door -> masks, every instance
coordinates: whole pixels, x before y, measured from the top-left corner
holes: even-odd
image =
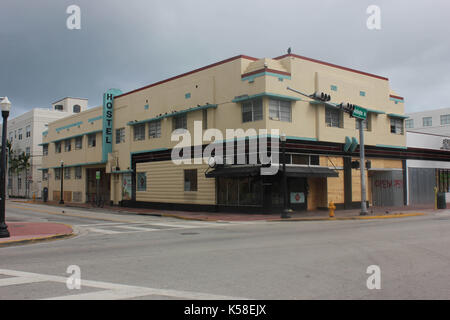
[[[290,204],[290,208],[296,211],[303,211],[307,210],[307,195],[308,191],[307,180],[306,178],[288,178],[288,199]]]

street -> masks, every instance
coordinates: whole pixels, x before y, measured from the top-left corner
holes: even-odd
[[[100,219],[93,210],[61,208],[8,202],[6,215],[8,221],[49,221],[70,224],[78,234],[73,237],[48,242],[0,248],[0,299],[253,299],[450,299],[450,248],[450,209],[423,216],[394,219],[344,221],[218,222],[191,221],[149,216],[141,216],[112,213]],[[379,266],[381,273],[381,288],[369,290],[366,283],[370,275],[366,271],[370,265]],[[69,289],[65,280],[72,275],[66,272],[69,266],[78,266],[81,273],[81,289]]]

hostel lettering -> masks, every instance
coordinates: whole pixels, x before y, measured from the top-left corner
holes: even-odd
[[[102,154],[102,160],[106,162],[108,158],[108,154],[112,152],[112,146],[113,136],[112,138],[113,130],[113,102],[115,96],[121,94],[121,91],[117,89],[109,89],[103,96],[103,134],[102,141],[103,139]]]

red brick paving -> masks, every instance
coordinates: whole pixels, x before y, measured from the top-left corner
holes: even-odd
[[[70,235],[73,231],[71,227],[67,225],[59,223],[55,223],[25,222],[10,222],[6,222],[10,234],[10,238],[0,238],[0,244],[6,242],[17,241],[22,240],[56,236],[57,235]]]

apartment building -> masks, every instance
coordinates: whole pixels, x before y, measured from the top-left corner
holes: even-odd
[[[22,153],[29,157],[28,162],[28,166],[17,164],[15,166],[9,162],[9,167],[7,175],[7,189],[9,197],[25,197],[30,198],[34,196],[37,198],[41,197],[42,187],[42,175],[40,170],[42,163],[42,138],[46,133],[48,124],[54,121],[66,117],[71,114],[82,112],[87,108],[88,99],[74,98],[67,97],[53,103],[51,108],[35,108],[19,116],[9,119],[7,129],[8,135],[7,139],[11,144],[11,158],[18,158]]]
[[[51,123],[43,140],[43,186],[48,188],[50,200],[60,200],[62,181],[64,202],[86,202],[98,196],[105,201],[116,205],[158,207],[188,210],[211,210],[266,211],[280,210],[283,202],[282,173],[281,165],[274,175],[261,174],[262,163],[235,164],[240,154],[247,160],[255,153],[251,146],[253,141],[268,138],[267,146],[272,153],[270,166],[279,164],[279,149],[275,149],[281,135],[286,136],[286,170],[289,205],[293,210],[311,210],[327,207],[331,200],[340,208],[358,207],[361,199],[360,170],[353,165],[359,158],[359,147],[346,152],[343,147],[348,139],[358,140],[358,122],[338,108],[331,108],[288,90],[288,86],[306,93],[323,92],[330,94],[332,103],[349,102],[368,109],[368,119],[364,121],[366,156],[370,163],[365,173],[368,183],[367,198],[370,205],[403,205],[406,201],[406,159],[416,157],[432,159],[442,155],[438,152],[428,152],[415,150],[415,154],[408,154],[404,124],[404,99],[390,88],[388,78],[293,54],[272,58],[257,58],[240,55],[125,93],[117,89],[108,90],[103,96],[103,105]],[[204,153],[209,150],[211,141],[222,147],[224,163],[214,168],[210,167]],[[226,129],[243,129],[231,139],[225,136]],[[216,129],[225,135],[212,137],[210,129]],[[177,153],[185,161],[181,164],[172,161]],[[239,150],[239,144],[243,140],[244,148]],[[180,135],[191,139],[183,140]]]
[[[447,136],[450,135],[450,108],[443,108],[441,109],[436,109],[418,112],[411,113],[407,113],[408,118],[405,122],[405,126],[407,131],[427,133]]]

